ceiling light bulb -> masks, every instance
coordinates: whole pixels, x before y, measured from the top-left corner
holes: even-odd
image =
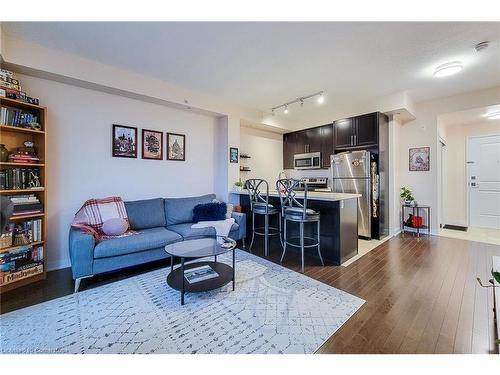
[[[500,111],[493,111],[495,112],[491,112],[487,114],[486,113],[486,117],[491,120],[495,120],[500,119]]]
[[[317,102],[320,104],[324,103],[324,98],[323,94],[320,94],[317,99]]]
[[[463,69],[463,67],[462,63],[458,61],[453,61],[455,62],[446,63],[438,66],[435,70],[433,76],[437,78],[442,77],[449,76],[455,74],[459,72]]]
[[[284,114],[288,114],[289,112],[288,108],[286,105],[285,108],[283,112]]]

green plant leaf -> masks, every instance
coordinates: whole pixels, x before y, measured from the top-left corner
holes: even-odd
[[[500,272],[497,272],[492,270],[492,275],[498,284],[500,284]]]

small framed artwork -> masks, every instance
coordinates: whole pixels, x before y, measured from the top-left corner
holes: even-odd
[[[172,133],[167,133],[167,160],[185,161],[185,135]]]
[[[142,129],[142,158],[144,159],[163,160],[163,132],[155,131],[152,130]]]
[[[138,132],[136,127],[132,127],[114,124],[113,125],[112,150],[112,157],[118,157],[137,158],[137,136]]]
[[[239,158],[238,152],[238,148],[230,147],[230,153],[229,151],[230,157],[230,163],[238,163],[238,156]]]
[[[429,171],[430,163],[430,147],[422,147],[418,148],[409,148],[409,171]]]

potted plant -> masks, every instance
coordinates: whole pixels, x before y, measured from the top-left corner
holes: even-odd
[[[236,191],[241,191],[243,189],[243,185],[244,185],[242,181],[240,180],[234,183],[233,189]]]
[[[412,194],[411,190],[406,187],[403,186],[401,189],[400,197],[406,206],[410,206],[411,202],[414,201],[414,198]]]

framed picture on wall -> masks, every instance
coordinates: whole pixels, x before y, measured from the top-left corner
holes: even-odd
[[[142,159],[163,160],[163,132],[155,131],[146,129],[142,129]]]
[[[167,160],[185,161],[185,135],[172,133],[167,133]]]
[[[113,123],[112,146],[112,157],[118,157],[137,158],[137,137],[138,131],[136,127],[132,127],[114,124]]]
[[[230,163],[238,163],[238,148],[230,147],[230,153],[229,151],[230,159]]]
[[[430,163],[430,147],[422,147],[418,148],[409,148],[409,171],[429,171]]]

